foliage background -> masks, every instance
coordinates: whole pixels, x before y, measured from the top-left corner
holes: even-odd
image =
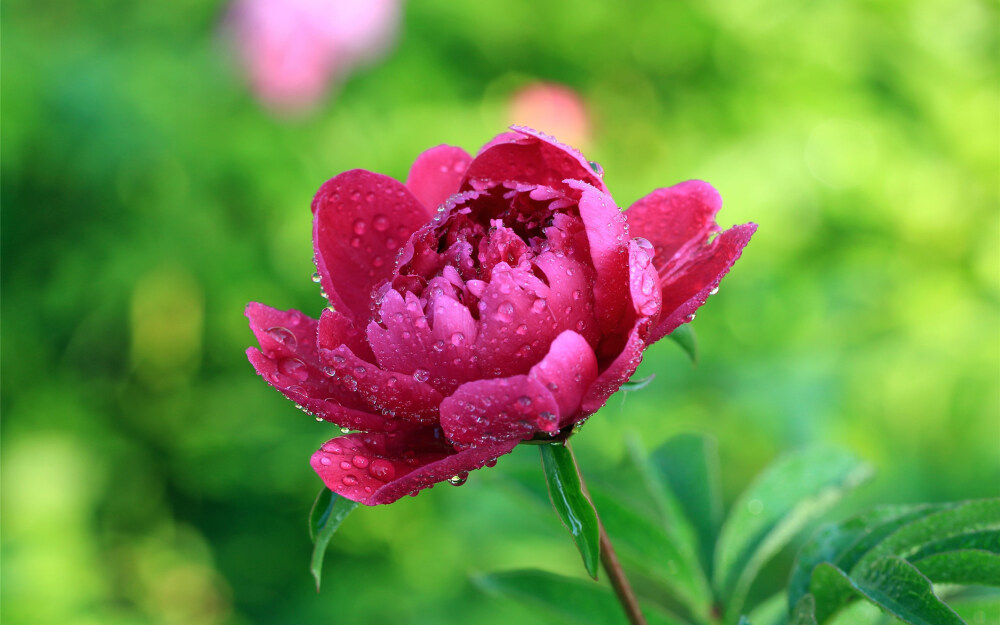
[[[250,299],[318,314],[321,304],[312,274],[308,201],[323,179],[358,166],[402,178],[421,149],[444,142],[474,150],[504,127],[506,97],[531,78],[554,80],[575,88],[588,101],[596,132],[586,154],[605,165],[607,183],[622,207],[655,188],[691,178],[709,179],[725,197],[722,225],[752,220],[762,226],[742,259],[695,321],[703,353],[696,369],[667,342],[651,349],[639,374],[658,376],[646,390],[613,399],[575,441],[585,474],[596,480],[623,457],[623,433],[636,431],[648,449],[680,430],[706,431],[718,438],[730,500],[775,454],[811,442],[837,443],[874,462],[880,475],[839,511],[869,504],[993,496],[1000,476],[1000,345],[998,4],[990,0],[944,0],[814,3],[773,0],[463,3],[415,0],[406,5],[401,40],[382,64],[355,75],[312,116],[297,121],[272,118],[247,93],[218,34],[223,5],[202,2],[5,2],[2,20],[2,210],[3,615],[9,623],[111,624],[330,623],[545,623],[546,617],[481,594],[468,582],[469,573],[527,566],[580,575],[578,556],[554,515],[540,515],[507,486],[503,472],[538,462],[536,449],[521,449],[460,489],[442,486],[396,505],[355,511],[333,542],[321,596],[310,585],[305,517],[319,484],[306,459],[335,429],[303,415],[259,380],[242,355],[252,338],[241,312]],[[782,568],[774,565],[757,596],[784,582]]]

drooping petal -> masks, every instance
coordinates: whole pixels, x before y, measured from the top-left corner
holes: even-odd
[[[513,133],[504,133],[492,141],[474,158],[467,171],[462,183],[463,188],[482,188],[506,181],[515,181],[528,184],[540,184],[566,191],[567,185],[562,181],[569,179],[585,181],[603,191],[607,191],[603,181],[586,160],[579,152],[540,132],[524,127],[512,126]]]
[[[581,406],[581,414],[584,416],[592,414],[601,408],[614,393],[626,382],[630,379],[641,362],[643,353],[647,344],[641,337],[649,332],[649,320],[645,318],[638,318],[636,325],[630,333],[621,352],[597,378],[585,394]]]
[[[386,176],[362,170],[352,170],[341,174],[324,183],[313,200],[315,256],[322,286],[333,306],[339,310],[346,307],[357,321],[368,320],[373,289],[391,276],[397,252],[410,235],[430,219],[429,213],[404,185]]]
[[[373,414],[354,392],[340,381],[331,379],[323,370],[317,348],[317,322],[297,311],[280,311],[261,304],[251,303],[245,311],[262,349],[251,348],[247,350],[248,359],[260,375],[281,393],[310,413],[343,427],[353,429],[391,431],[405,424],[383,414]]]
[[[354,430],[388,432],[406,428],[405,422],[383,414],[377,414],[343,405],[354,404],[346,388],[331,385],[317,368],[293,358],[271,358],[255,348],[248,348],[247,357],[258,373],[272,386],[307,412],[343,428]]]
[[[326,374],[336,378],[354,391],[370,412],[383,414],[426,425],[436,422],[438,415],[438,408],[444,397],[428,384],[415,379],[412,375],[383,370],[376,365],[358,358],[345,344],[331,350],[321,349],[320,356]]]
[[[626,219],[609,195],[587,184],[576,181],[566,181],[571,187],[580,191],[579,210],[585,227],[596,277],[594,293],[597,321],[604,335],[615,333],[622,326],[622,318],[628,305],[629,288],[628,283],[629,269],[628,246],[629,237]]]
[[[576,332],[569,330],[563,332],[552,342],[548,354],[530,370],[528,377],[544,385],[556,400],[559,410],[559,429],[573,423],[581,414],[579,409],[585,392],[597,378],[598,368],[596,356],[585,338]]]
[[[691,180],[666,188],[658,189],[638,200],[625,211],[632,237],[644,237],[651,242],[655,252],[653,261],[658,270],[663,270],[676,255],[683,255],[688,248],[701,246],[710,234],[719,230],[714,218],[721,207],[722,201],[717,191],[709,184],[699,180]]]
[[[721,280],[740,256],[744,248],[757,228],[756,224],[751,223],[735,226],[719,235],[710,243],[690,252],[690,256],[675,268],[672,273],[661,281],[663,303],[661,320],[654,329],[647,343],[652,344],[668,334],[681,324],[687,322],[718,286]]]
[[[422,152],[412,165],[407,178],[406,186],[431,214],[452,195],[457,193],[463,177],[472,157],[463,149],[446,145],[440,145]]]
[[[457,444],[472,445],[530,438],[536,431],[555,432],[559,426],[559,405],[544,384],[525,375],[518,375],[505,378],[472,381],[462,385],[441,404],[441,426],[448,439]]]
[[[440,430],[427,428],[401,437],[390,434],[353,434],[333,439],[324,444],[312,457],[311,464],[328,488],[340,495],[367,505],[387,504],[457,475],[461,475],[493,462],[500,456],[510,452],[519,441],[514,440],[456,451],[442,439],[434,437]]]

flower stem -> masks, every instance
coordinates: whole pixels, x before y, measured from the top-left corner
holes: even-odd
[[[626,576],[607,533],[598,515],[598,522],[600,529],[600,559],[618,600],[631,625],[647,625],[647,621],[642,613],[637,599]],[[576,465],[582,489],[587,498],[591,498],[569,441],[566,441],[565,446]]]

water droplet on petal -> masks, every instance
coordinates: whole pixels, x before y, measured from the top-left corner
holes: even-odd
[[[509,302],[504,302],[499,305],[495,314],[496,319],[502,322],[508,323],[514,320],[514,306]]]
[[[288,328],[277,326],[266,329],[266,332],[272,339],[283,345],[291,351],[295,351],[297,347],[297,340],[294,334]]]
[[[351,475],[347,475],[342,478],[343,485],[348,486],[352,486],[357,484],[357,478]]]
[[[393,466],[388,460],[377,458],[372,460],[368,468],[368,471],[371,476],[382,481],[390,481],[394,476],[395,470]]]
[[[368,458],[364,456],[359,454],[354,456],[352,460],[352,464],[356,467],[362,469],[367,467],[370,462]]]
[[[451,477],[447,479],[448,483],[454,486],[460,486],[466,483],[468,477],[468,473],[462,473]]]
[[[361,219],[356,219],[353,225],[353,229],[356,235],[363,235],[366,229],[366,225],[365,221]]]
[[[413,374],[414,379],[420,382],[426,382],[429,378],[429,371],[421,369],[416,369]]]
[[[321,276],[318,272],[314,272],[311,277],[312,282],[317,283],[321,282]]]
[[[306,366],[302,361],[295,358],[283,358],[278,361],[277,366],[280,373],[287,376],[292,377],[300,381],[305,381],[309,376]]]
[[[332,461],[328,456],[322,456],[320,459],[320,463],[323,465],[329,465],[333,462]]]

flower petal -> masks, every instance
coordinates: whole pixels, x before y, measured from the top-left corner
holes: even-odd
[[[757,228],[756,224],[750,223],[736,226],[719,235],[710,243],[693,252],[666,277],[661,280],[663,303],[661,320],[654,329],[647,343],[652,344],[673,331],[678,326],[691,320],[692,316],[718,286],[721,280],[740,256],[744,248]]]
[[[351,170],[335,177],[323,184],[313,199],[315,256],[322,286],[334,308],[349,310],[357,321],[370,318],[370,305],[373,289],[392,275],[397,252],[410,235],[430,219],[428,212],[406,187],[389,177],[363,170]]]
[[[390,431],[406,425],[402,422],[384,415],[371,413],[356,393],[341,382],[333,380],[323,372],[316,344],[317,322],[297,311],[281,311],[252,302],[246,310],[250,325],[261,346],[261,350],[251,348],[247,350],[248,359],[260,375],[271,385],[306,411],[342,427],[353,429]]]
[[[562,191],[567,190],[566,179],[582,180],[603,191],[607,191],[603,181],[586,160],[577,150],[560,143],[552,137],[526,127],[510,126],[514,133],[504,133],[492,141],[473,159],[462,182],[462,189],[482,188],[506,181],[515,181],[528,184],[542,184]]]
[[[518,444],[516,440],[455,451],[449,444],[433,435],[440,430],[426,429],[403,436],[388,434],[353,434],[329,440],[312,456],[311,465],[329,489],[349,499],[370,505],[391,503],[408,494],[413,494],[434,484],[479,468],[495,461],[497,457],[510,452]]]
[[[552,342],[548,354],[532,368],[529,374],[530,378],[543,384],[555,398],[559,409],[559,429],[576,421],[580,413],[579,409],[585,392],[597,378],[598,372],[597,360],[592,348],[584,337],[573,331],[568,330],[563,332]]]
[[[465,172],[472,158],[464,149],[446,145],[439,145],[424,152],[417,158],[411,167],[406,182],[406,186],[431,214],[449,197],[457,192]]]
[[[643,237],[652,243],[655,251],[654,264],[662,272],[676,255],[683,255],[689,248],[701,246],[711,233],[720,230],[714,219],[723,202],[717,191],[709,184],[699,180],[691,180],[666,188],[658,189],[638,200],[625,212],[632,237]]]
[[[362,332],[358,329],[347,315],[338,311],[327,308],[322,311],[319,323],[316,343],[320,349],[334,349],[342,345],[346,345],[361,358],[370,361],[374,361],[374,356]]]
[[[448,439],[457,444],[472,445],[530,438],[536,431],[555,432],[559,429],[559,405],[544,384],[525,375],[516,375],[511,377],[472,381],[462,385],[441,404],[441,426]]]
[[[614,393],[626,382],[630,379],[641,362],[644,348],[648,345],[641,337],[649,332],[649,320],[645,318],[639,318],[635,326],[630,333],[621,352],[597,378],[584,396],[581,407],[581,414],[584,416],[592,414],[601,408]]]
[[[595,312],[599,326],[605,335],[617,333],[622,324],[622,319],[628,304],[629,288],[628,226],[625,217],[608,194],[587,184],[572,180],[567,182],[571,187],[580,191],[579,210],[586,229],[591,257],[598,277],[594,286]]]
[[[412,375],[387,371],[358,357],[345,344],[331,350],[320,349],[320,355],[326,374],[337,379],[354,391],[370,412],[383,414],[426,425],[436,423],[438,415],[438,408],[444,397],[428,384],[416,380]]]

